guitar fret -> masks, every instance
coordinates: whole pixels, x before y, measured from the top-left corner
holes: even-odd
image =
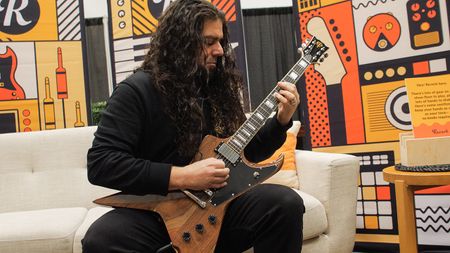
[[[260,114],[262,113],[257,112],[254,114],[262,120],[264,120],[264,117]]]
[[[285,76],[282,80],[284,82],[288,82],[292,83],[293,81],[289,76]]]
[[[255,131],[256,129],[256,127],[254,126],[249,122],[248,121],[248,125],[251,130]],[[250,117],[249,120],[251,119]]]
[[[272,95],[272,96],[267,99],[270,101],[275,105],[277,105],[277,101],[276,97]]]
[[[264,114],[265,116],[269,116],[271,112],[271,110],[267,110],[270,108],[265,108],[265,105],[263,104],[257,109],[260,109],[260,113]]]
[[[300,59],[299,65],[304,68],[306,68],[309,64],[306,60],[302,59],[301,61]]]
[[[235,143],[240,147],[242,147],[242,145],[237,139],[233,139],[234,144]]]
[[[275,105],[274,104],[272,101],[268,100],[263,103],[270,109],[273,109]]]
[[[252,135],[245,129],[243,128],[241,129],[243,133],[249,137],[250,136]]]
[[[228,143],[229,145],[232,149],[233,150],[238,153],[240,152],[240,151],[239,147],[236,146],[232,143],[234,142],[230,142]],[[226,152],[223,154],[229,156],[231,152]]]
[[[293,81],[296,80],[299,75],[294,71],[292,71],[289,75],[290,79],[291,77]]]
[[[250,123],[246,122],[248,123],[244,125],[243,128],[247,133],[248,131],[249,136],[252,136],[254,134],[254,130],[251,129],[250,126],[247,125]]]
[[[235,135],[245,143],[246,141],[247,140],[238,133]]]
[[[255,128],[254,130],[255,130],[261,126],[261,124],[256,117],[253,116],[249,119],[254,121],[252,122],[256,124],[252,126],[256,127]]]

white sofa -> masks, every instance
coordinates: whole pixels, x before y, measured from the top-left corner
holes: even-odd
[[[91,185],[86,177],[86,153],[92,142],[95,127],[80,128],[24,133],[0,134],[0,207],[0,253],[46,253],[81,252],[81,239],[92,222],[110,209],[106,207],[99,207],[92,203],[93,199],[114,193],[113,190]],[[306,208],[304,219],[304,253],[351,253],[354,243],[356,211],[357,178],[359,170],[359,162],[356,157],[342,154],[331,154],[296,150],[296,158],[300,179],[300,194],[304,200]]]

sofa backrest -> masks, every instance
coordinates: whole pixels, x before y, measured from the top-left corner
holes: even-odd
[[[96,198],[116,192],[112,190],[91,185],[87,180],[86,159],[86,154],[91,145],[96,127],[83,127],[81,128],[61,129],[22,133],[0,134],[0,183],[0,212],[21,211],[51,208],[83,206],[89,208],[95,205],[91,202]]]

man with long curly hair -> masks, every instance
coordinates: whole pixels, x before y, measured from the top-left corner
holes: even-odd
[[[88,153],[88,177],[91,183],[133,194],[155,194],[164,195],[173,190],[188,189],[193,190],[216,189],[226,186],[230,171],[221,159],[210,158],[191,163],[203,138],[207,134],[222,138],[232,135],[245,120],[241,99],[243,81],[238,73],[229,40],[229,34],[223,13],[210,3],[203,0],[178,0],[171,4],[160,18],[157,31],[152,35],[149,50],[141,67],[132,75],[118,85],[111,96],[101,118],[92,147]],[[255,253],[300,253],[302,245],[303,202],[299,195],[289,188],[281,185],[262,184],[256,186],[233,200],[227,207],[215,251],[227,253],[242,252],[252,247]],[[171,242],[164,224],[157,213],[125,208],[116,208],[101,217],[91,225],[83,240],[83,253],[118,252],[156,252]],[[274,95],[279,102],[276,115],[269,119],[244,150],[245,157],[254,163],[270,156],[285,141],[287,129],[292,125],[292,116],[299,103],[299,95],[294,84],[277,83],[281,90]],[[166,252],[174,252],[169,247]]]

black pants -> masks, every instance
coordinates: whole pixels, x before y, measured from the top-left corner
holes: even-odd
[[[238,253],[254,247],[254,253],[300,253],[302,245],[302,235],[304,206],[301,197],[291,189],[283,186],[267,184],[263,184],[255,187],[231,202],[226,212],[215,250],[216,253]],[[108,212],[91,225],[82,242],[84,253],[123,252],[153,253],[171,241],[164,225],[157,214],[152,212],[121,208]]]

